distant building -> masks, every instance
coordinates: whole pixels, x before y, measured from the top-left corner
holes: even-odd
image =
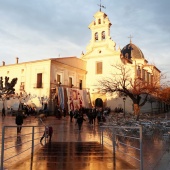
[[[89,28],[91,31],[91,36],[90,43],[87,45],[86,50],[79,58],[73,57],[56,58],[20,63],[18,58],[16,58],[16,64],[6,65],[4,61],[0,69],[1,77],[9,76],[11,79],[17,76],[18,80],[16,87],[16,93],[20,94],[25,92],[31,96],[24,100],[28,103],[34,103],[39,109],[43,106],[43,102],[48,102],[48,106],[50,110],[54,110],[55,106],[58,105],[61,107],[67,107],[68,110],[83,107],[91,107],[95,105],[96,99],[101,98],[103,101],[104,106],[111,107],[112,110],[116,107],[123,107],[123,102],[122,97],[100,93],[100,89],[97,85],[97,80],[104,76],[108,76],[113,68],[110,64],[119,63],[123,63],[128,65],[132,70],[132,77],[141,76],[146,81],[152,81],[153,77],[150,68],[152,67],[157,74],[161,72],[154,66],[150,65],[139,48],[131,42],[122,49],[116,47],[116,43],[110,38],[110,31],[111,23],[107,15],[100,10],[94,16],[94,21],[90,22]],[[126,111],[131,112],[133,111],[132,101],[130,99],[126,101]],[[151,111],[151,106],[147,103],[143,111]],[[158,107],[156,102],[155,108]]]

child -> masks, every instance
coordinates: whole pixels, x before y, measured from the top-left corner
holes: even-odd
[[[49,135],[49,142],[51,142],[52,134],[53,134],[53,130],[52,126],[45,126],[45,130],[43,135],[40,140],[40,142],[41,144],[44,137],[48,138]]]

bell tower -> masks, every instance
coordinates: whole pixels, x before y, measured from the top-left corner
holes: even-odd
[[[91,22],[89,26],[89,30],[90,29],[92,34],[91,37],[91,42],[95,43],[96,41],[96,43],[100,42],[104,41],[103,42],[108,39],[110,39],[110,28],[112,24],[111,23],[108,18],[106,14],[100,11],[98,11],[94,16],[94,21]]]
[[[94,18],[92,22],[90,23],[88,27],[91,31],[91,37],[90,42],[86,47],[86,53],[81,55],[81,58],[84,59],[93,57],[97,57],[102,54],[103,58],[106,55],[110,55],[114,52],[116,51],[116,43],[111,39],[110,34],[111,23],[108,17],[105,13],[101,11],[101,7],[103,8],[105,7],[100,5],[100,10],[94,14]]]

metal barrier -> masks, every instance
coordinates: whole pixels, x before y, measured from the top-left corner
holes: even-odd
[[[100,141],[102,145],[102,147],[106,146],[111,147],[113,153],[114,165],[116,168],[116,153],[119,152],[129,157],[138,161],[140,165],[140,170],[143,170],[143,160],[142,141],[142,126],[135,127],[123,126],[116,126],[106,125],[102,125],[101,128],[101,136]],[[139,152],[139,156],[137,158],[137,155],[133,156],[131,155],[127,152],[128,148],[133,149]],[[133,143],[128,141],[132,141],[134,142],[134,146],[129,144]]]
[[[1,153],[1,170],[5,169],[4,168],[4,163],[5,163],[10,160],[11,161],[10,164],[13,162],[18,161],[20,154],[21,158],[19,159],[22,159],[30,155],[31,157],[30,165],[32,163],[33,157],[35,150],[36,147],[41,146],[39,145],[40,141],[40,138],[44,132],[44,126],[22,126],[22,133],[17,133],[17,126],[3,126],[2,133]],[[24,139],[24,142],[21,141],[21,138]],[[12,139],[16,138],[16,142],[14,143],[15,140]],[[46,137],[45,139],[45,144],[46,142]],[[21,147],[22,145],[22,149]],[[24,153],[24,157],[23,155]]]
[[[34,152],[35,154],[35,149],[38,149],[38,145],[40,148],[40,137],[43,135],[44,131],[44,126],[22,126],[22,133],[18,134],[17,133],[17,126],[4,126],[2,130],[1,157],[1,170],[3,170],[4,166],[9,160],[10,162],[14,161],[14,163],[19,162],[18,158],[20,154],[21,158],[20,160],[24,160],[24,156],[30,156],[30,167],[32,167],[33,158]],[[122,146],[127,148],[130,147],[139,151],[140,151],[140,158],[133,158],[136,160],[140,162],[140,169],[143,170],[143,166],[142,147],[142,127],[131,127],[121,126],[123,127],[118,126],[104,125],[106,126],[103,125],[99,127],[101,128],[100,133],[101,131],[100,141],[102,145],[102,147],[105,145],[112,147],[114,163],[115,166],[116,164],[116,154],[117,152],[121,152],[129,156],[128,154],[121,150],[123,148],[118,148],[118,144]],[[121,139],[129,139],[138,140],[140,143],[139,147],[130,146],[128,145],[126,140],[124,141]],[[21,139],[23,140],[15,143],[14,144],[15,140],[19,140]],[[139,137],[136,136],[139,135]],[[22,145],[22,150],[21,148]]]

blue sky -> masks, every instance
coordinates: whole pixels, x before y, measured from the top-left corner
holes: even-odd
[[[93,16],[99,9],[100,0],[31,0],[27,1],[23,0],[0,0],[0,14],[1,18],[0,23],[0,60],[5,62],[7,64],[15,63],[15,58],[19,56],[19,62],[31,61],[36,60],[49,58],[75,56],[79,57],[89,43],[91,37],[91,33],[88,26],[93,19]],[[107,9],[102,9],[108,16],[112,24],[111,33],[112,40],[115,41],[118,47],[122,48],[129,43],[129,36],[133,35],[132,42],[140,48],[144,54],[145,58],[152,64],[155,64],[170,80],[170,63],[169,59],[170,41],[170,0],[101,0],[102,3]]]

